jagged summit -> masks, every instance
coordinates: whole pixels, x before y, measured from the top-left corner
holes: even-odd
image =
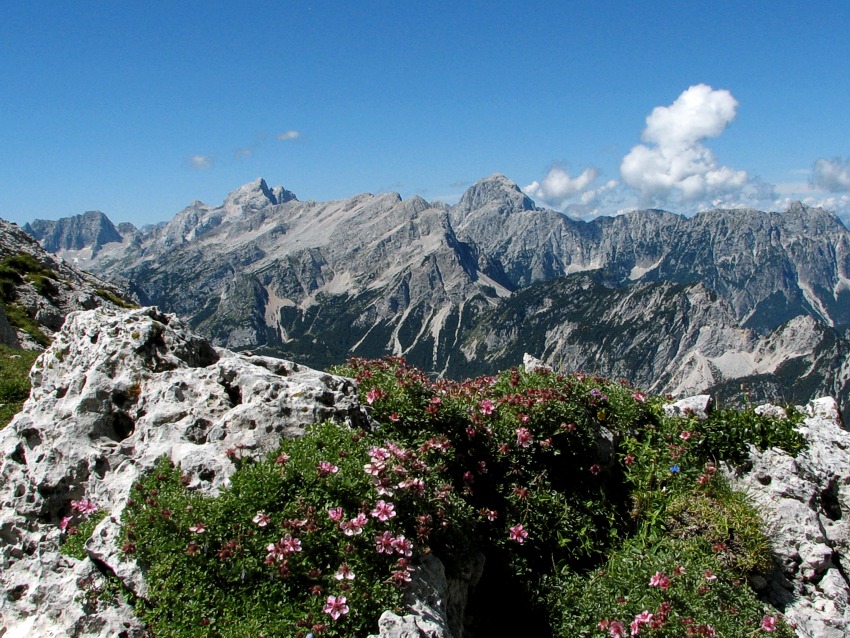
[[[222,206],[228,208],[243,208],[258,209],[270,205],[279,205],[288,201],[297,200],[296,195],[280,186],[271,189],[264,178],[260,177],[228,194]]]
[[[489,206],[495,205],[507,212],[526,210],[535,210],[536,206],[532,200],[522,192],[517,184],[503,175],[496,173],[475,183],[462,196],[455,209],[461,212],[467,212]]]

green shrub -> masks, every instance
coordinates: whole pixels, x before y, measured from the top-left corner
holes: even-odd
[[[661,400],[601,378],[512,371],[462,382],[432,381],[399,359],[372,361],[354,359],[335,371],[357,378],[359,396],[379,425],[373,432],[355,432],[331,422],[311,428],[303,438],[283,442],[281,450],[267,460],[253,461],[243,449],[227,452],[237,469],[228,488],[212,499],[187,488],[187,479],[165,459],[135,487],[123,520],[124,548],[145,570],[150,593],[136,608],[157,636],[347,636],[373,633],[381,610],[398,609],[409,568],[428,552],[440,557],[450,570],[478,552],[504,581],[486,602],[490,609],[508,605],[550,628],[552,636],[613,635],[618,623],[654,615],[656,625],[635,621],[642,636],[747,635],[759,631],[766,610],[746,584],[747,577],[767,568],[772,557],[756,514],[741,496],[730,490],[716,469],[718,461],[733,460],[753,437],[753,427],[739,427],[721,438],[719,422],[662,418]],[[800,449],[792,427],[766,420],[757,433],[758,440]],[[791,636],[780,618],[778,635]],[[343,571],[350,568],[356,578],[347,580]]]

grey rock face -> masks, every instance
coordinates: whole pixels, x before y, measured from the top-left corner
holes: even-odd
[[[215,350],[175,317],[149,308],[122,312],[101,310],[72,313],[50,347],[39,357],[31,373],[33,391],[23,410],[0,434],[0,586],[6,594],[0,600],[5,637],[142,636],[141,628],[128,608],[106,606],[93,612],[82,607],[84,589],[103,585],[104,573],[114,572],[134,593],[143,594],[146,588],[139,569],[118,550],[118,523],[132,484],[164,454],[188,473],[195,488],[212,494],[226,484],[235,467],[224,454],[228,448],[240,448],[244,454],[262,455],[277,448],[282,437],[299,436],[306,424],[329,419],[365,424],[350,381],[280,360]],[[87,498],[110,513],[98,526],[86,547],[90,560],[80,562],[59,553],[61,518],[71,514],[71,501]]]
[[[25,225],[24,230],[37,239],[45,250],[54,253],[61,251],[76,251],[90,248],[94,255],[101,249],[103,245],[112,242],[122,242],[123,238],[108,217],[100,211],[90,211],[83,214],[57,220],[37,220]]]
[[[9,322],[4,309],[0,305],[0,344],[8,346],[16,349],[20,348],[20,343],[16,331]]]
[[[196,201],[168,223],[105,245],[88,261],[73,253],[85,266],[132,291],[141,303],[158,305],[187,319],[192,327],[221,347],[259,349],[323,367],[351,356],[403,356],[416,366],[438,374],[461,377],[514,364],[527,349],[539,353],[546,364],[562,370],[583,370],[628,380],[647,389],[684,395],[699,393],[806,400],[821,393],[843,396],[850,379],[845,353],[849,344],[841,326],[850,322],[850,234],[833,214],[796,203],[783,213],[719,209],[688,218],[654,209],[582,222],[539,208],[508,179],[496,174],[473,185],[455,206],[432,204],[416,196],[404,202],[397,194],[361,195],[334,202],[303,202],[281,187],[271,188],[261,179],[241,187],[215,208]]]
[[[797,635],[807,638],[838,638],[846,636],[850,620],[850,522],[850,434],[842,427],[836,403],[832,398],[822,398],[812,402],[805,408],[807,416],[801,430],[809,446],[795,458],[776,448],[760,452],[752,448],[750,452],[751,465],[731,477],[735,486],[747,493],[763,518],[778,561],[773,578],[768,582],[758,583],[767,599],[797,625]]]

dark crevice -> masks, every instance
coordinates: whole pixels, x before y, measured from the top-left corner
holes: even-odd
[[[820,492],[820,503],[821,509],[826,517],[834,521],[842,520],[842,513],[838,496],[838,484],[834,477],[829,483],[827,487]]]
[[[465,617],[463,634],[464,638],[514,638],[518,636],[533,636],[537,638],[552,638],[552,632],[546,619],[546,615],[532,605],[528,593],[511,573],[511,569],[503,557],[488,554],[481,578],[470,595]],[[509,614],[499,613],[499,610],[509,610]]]

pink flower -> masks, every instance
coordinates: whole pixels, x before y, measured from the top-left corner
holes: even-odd
[[[394,539],[393,538],[392,545],[393,548],[398,554],[409,557],[412,556],[413,548],[413,544],[402,535],[400,535]]]
[[[382,535],[375,537],[376,547],[377,553],[381,553],[392,554],[394,550],[393,543],[395,539],[389,531],[385,531]]]
[[[619,621],[616,620],[611,622],[608,628],[609,634],[612,638],[624,638],[626,635],[626,631],[624,625]]]
[[[717,576],[713,574],[714,573],[710,570],[705,570],[704,575],[705,579],[709,581],[713,581],[717,580]]]
[[[599,474],[601,470],[600,466],[597,464],[593,464],[589,469],[590,472],[595,476],[599,475]]]
[[[202,523],[197,523],[189,527],[189,531],[198,534],[205,533],[207,527]]]
[[[425,484],[423,480],[418,478],[411,478],[403,481],[397,485],[398,488],[404,490],[409,490],[421,495],[425,493]]]
[[[768,615],[765,615],[762,620],[760,624],[760,628],[766,632],[773,632],[777,630],[776,621],[776,617]]]
[[[400,417],[397,412],[392,412],[388,417],[390,421],[395,423],[396,422],[400,421]]]
[[[493,404],[492,400],[488,399],[483,399],[479,404],[479,409],[482,414],[488,415],[492,414],[495,408],[494,404]]]
[[[372,517],[376,518],[381,521],[384,522],[396,516],[396,512],[394,510],[394,505],[391,503],[387,503],[382,500],[377,501],[375,508],[371,512]]]
[[[383,397],[383,393],[380,388],[374,387],[368,393],[366,398],[369,405],[372,405],[375,401],[380,399]]]
[[[623,460],[625,465],[630,466],[635,462],[635,458],[633,455],[629,454]]]
[[[351,580],[355,579],[355,575],[348,564],[343,563],[339,568],[334,577],[337,580]]]
[[[339,526],[344,532],[346,536],[356,536],[362,533],[362,528],[368,523],[368,519],[361,512],[358,516],[348,521],[344,521],[340,522]]]
[[[389,477],[373,477],[372,481],[376,491],[379,496],[392,496],[394,492],[393,489],[393,485]]]
[[[330,508],[327,512],[330,519],[335,522],[338,522],[342,520],[343,510],[340,506],[335,508]]]
[[[634,399],[639,402],[642,403],[646,401],[646,396],[639,392],[634,392],[632,395],[633,399]]]
[[[302,551],[301,542],[299,539],[295,538],[288,534],[287,536],[280,540],[279,544],[282,552],[286,554],[293,553],[297,553]]]
[[[532,434],[528,428],[524,427],[521,427],[515,430],[517,437],[517,445],[526,448],[530,446],[533,440]]]
[[[654,615],[647,610],[645,610],[639,614],[635,616],[635,621],[641,624],[648,624],[653,620]]]
[[[528,536],[528,532],[524,528],[522,524],[517,524],[509,529],[509,536],[510,540],[514,541],[520,544],[523,544]]]
[[[258,511],[255,517],[252,519],[254,523],[261,527],[267,526],[271,519],[268,515],[261,511]]]
[[[328,476],[331,474],[336,474],[339,470],[339,468],[328,461],[320,461],[317,466],[317,469],[319,476],[324,477]]]
[[[85,514],[90,514],[96,512],[97,508],[95,504],[87,498],[84,498],[78,501],[71,501],[71,505],[72,509],[80,513]]]
[[[375,476],[380,476],[382,472],[386,469],[386,464],[382,461],[373,461],[363,466],[364,472],[370,475]]]
[[[662,589],[667,589],[670,585],[670,580],[668,576],[662,573],[657,571],[651,578],[649,584],[650,587],[659,587]]]
[[[69,516],[67,517],[63,517],[60,522],[59,526],[61,531],[65,532],[67,528],[69,523],[72,519],[72,518],[73,517]]]
[[[277,457],[275,463],[281,465],[285,465],[290,458],[289,454],[283,453]]]
[[[431,404],[436,406],[441,404],[441,398],[439,397],[433,397],[430,401]]]
[[[384,461],[390,458],[390,454],[388,450],[384,448],[380,447],[372,446],[369,451],[369,457],[375,461]]]
[[[684,431],[680,434],[680,438],[685,441],[689,440],[692,436],[692,433],[688,431]]]
[[[336,597],[331,595],[332,596],[328,596],[327,601],[323,608],[324,613],[329,614],[334,621],[338,620],[340,616],[349,613],[349,608],[346,603],[347,601],[345,596]]]

